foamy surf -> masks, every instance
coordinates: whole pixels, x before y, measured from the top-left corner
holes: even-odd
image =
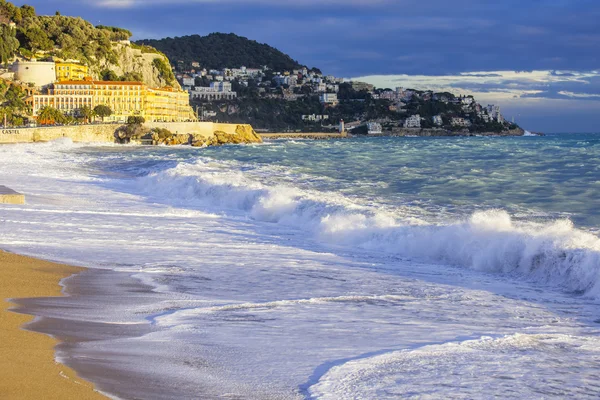
[[[217,398],[225,393],[234,398],[261,399],[438,397],[477,398],[480,392],[504,397],[597,398],[598,308],[596,282],[598,239],[592,230],[598,218],[595,185],[598,156],[594,137],[542,139],[373,139],[197,149],[74,145],[70,143],[0,147],[0,181],[28,194],[26,207],[0,205],[0,246],[4,249],[96,268],[65,282],[69,297],[39,300],[37,315],[60,322],[44,333],[84,338],[79,344],[62,348],[58,357],[104,391],[119,398],[178,399]],[[465,378],[460,386],[453,377]]]
[[[212,211],[244,216],[260,221],[296,228],[308,233],[317,241],[427,262],[444,263],[480,271],[516,275],[530,281],[561,287],[568,291],[593,297],[600,296],[600,239],[593,234],[576,228],[571,221],[564,219],[547,222],[516,221],[504,210],[477,211],[465,220],[449,221],[445,223],[432,223],[413,217],[414,213],[405,214],[406,209],[389,209],[382,211],[375,204],[359,204],[343,195],[335,192],[326,193],[300,189],[283,185],[270,186],[245,174],[232,163],[222,164],[200,160],[191,163],[183,162],[175,167],[137,179],[135,188],[152,199],[172,204],[205,207]]]

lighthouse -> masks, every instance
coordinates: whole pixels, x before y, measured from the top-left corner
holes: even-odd
[[[339,128],[339,132],[342,133],[346,132],[345,131],[345,126],[343,118],[342,120],[340,120]]]

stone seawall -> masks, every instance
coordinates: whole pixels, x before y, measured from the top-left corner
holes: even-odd
[[[250,125],[240,124],[224,124],[208,122],[162,123],[145,123],[143,127],[149,131],[155,128],[166,129],[172,133],[173,137],[184,138],[184,140],[178,140],[174,141],[168,138],[160,144],[194,144],[198,146],[205,146],[233,143],[250,143],[261,142],[260,138]],[[60,126],[10,129],[0,129],[0,144],[45,142],[63,138],[69,138],[75,142],[100,143],[116,143],[116,133],[124,126],[119,124],[96,124],[92,125]],[[152,144],[152,138],[148,141]]]
[[[88,125],[66,126],[47,127],[25,128],[14,129],[8,128],[0,128],[0,144],[21,143],[46,142],[62,138],[69,138],[75,142],[106,143],[115,143],[115,132],[120,125],[112,124],[99,124],[97,125]]]

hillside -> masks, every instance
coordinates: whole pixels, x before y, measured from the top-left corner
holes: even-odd
[[[128,45],[127,41],[133,35],[127,30],[119,28],[103,26],[96,26],[80,18],[63,16],[58,13],[52,16],[38,16],[33,7],[26,5],[19,7],[4,0],[0,0],[0,34],[2,41],[0,45],[0,60],[7,62],[15,57],[26,59],[35,58],[39,60],[56,58],[63,59],[75,59],[89,66],[94,78],[109,78],[113,80],[140,80],[151,86],[178,85],[169,66],[169,62],[165,55],[154,49]],[[16,23],[16,29],[11,29],[5,24],[10,21]]]
[[[206,36],[195,35],[155,40],[142,40],[135,43],[142,45],[149,45],[164,53],[171,61],[179,67],[191,67],[191,62],[200,62],[201,68],[212,69],[220,69],[245,66],[249,68],[259,68],[265,65],[276,71],[280,71],[297,69],[302,67],[298,62],[282,52],[266,44],[262,44],[252,40],[233,34],[213,33]],[[183,62],[183,66],[177,65]]]

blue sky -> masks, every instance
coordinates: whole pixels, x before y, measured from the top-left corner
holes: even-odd
[[[600,132],[600,1],[596,0],[329,0],[81,0],[77,2],[62,0],[31,0],[15,4],[32,4],[41,14],[50,14],[59,9],[62,14],[80,16],[95,24],[114,25],[130,29],[137,39],[217,32],[231,32],[273,45],[304,64],[321,68],[325,73],[361,79],[387,87],[395,86],[450,89],[458,94],[474,94],[483,103],[493,102],[501,105],[506,115],[531,130]]]

